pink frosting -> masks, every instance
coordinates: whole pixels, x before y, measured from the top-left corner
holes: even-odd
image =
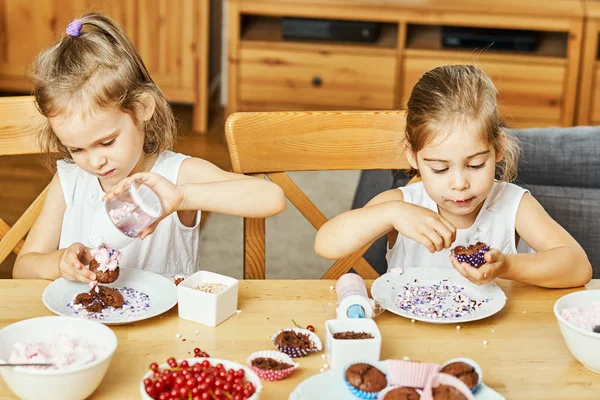
[[[8,360],[9,363],[47,363],[55,365],[49,368],[59,369],[71,366],[87,364],[105,356],[108,350],[101,346],[93,345],[87,342],[62,335],[47,341],[42,341],[18,342],[14,344],[13,349]]]
[[[565,308],[560,311],[562,317],[566,320],[575,325],[588,331],[592,331],[596,325],[600,325],[600,301],[595,301],[597,302],[593,302],[590,310],[584,311],[576,307],[572,308]]]
[[[90,252],[91,254],[99,264],[98,271],[104,272],[109,271],[114,271],[117,267],[120,259],[122,255],[119,250],[110,248],[106,244],[102,244],[96,249],[92,249]]]

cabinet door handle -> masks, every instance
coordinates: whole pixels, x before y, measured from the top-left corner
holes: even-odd
[[[312,85],[315,87],[320,87],[322,84],[322,79],[318,76],[314,76],[312,79]]]

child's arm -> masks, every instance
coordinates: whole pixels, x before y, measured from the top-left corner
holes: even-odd
[[[196,210],[215,212],[224,214],[254,218],[263,218],[277,214],[285,208],[285,197],[281,188],[270,181],[224,171],[207,161],[196,158],[187,158],[180,167],[177,186],[160,175],[152,173],[137,173],[123,180],[108,191],[103,199],[109,199],[120,193],[134,180],[142,181],[155,190],[161,199],[163,207],[163,216],[140,233],[139,237],[143,239],[153,232],[160,221],[173,212],[177,212],[181,221],[192,221]]]
[[[95,279],[95,275],[84,267],[80,260],[85,256],[86,248],[77,242],[68,248],[57,250],[58,248],[63,218],[66,207],[59,179],[56,174],[51,183],[41,212],[31,229],[23,246],[17,257],[13,270],[13,277],[17,279],[30,278],[56,279],[62,276],[67,279],[85,282]]]
[[[428,248],[431,253],[450,246],[454,240],[456,230],[453,225],[438,214],[425,208],[404,202],[402,190],[392,189],[377,195],[362,208],[345,212],[328,221],[319,229],[315,242],[315,251],[324,258],[337,259],[345,257],[363,246],[387,233],[390,246],[394,244],[398,233],[415,240]]]
[[[529,283],[541,286],[554,288],[580,286],[589,282],[592,277],[592,267],[583,249],[571,235],[547,214],[539,202],[527,192],[521,200],[516,219],[516,230],[520,237],[537,252],[533,254],[512,254],[506,256],[508,267],[502,277]]]
[[[592,277],[592,267],[584,251],[574,238],[563,228],[549,216],[537,200],[530,193],[525,193],[520,203],[516,218],[516,233],[537,253],[527,254],[503,254],[493,249],[485,255],[486,263],[478,269],[458,264],[454,259],[453,264],[465,277],[478,284],[487,283],[495,277],[499,277],[551,288],[559,288],[581,286],[589,282]]]
[[[224,171],[208,161],[197,158],[188,158],[181,165],[177,186],[180,187],[183,198],[176,211],[191,210],[200,210],[252,218],[262,218],[271,216],[282,212],[286,205],[284,193],[279,186],[267,180]]]

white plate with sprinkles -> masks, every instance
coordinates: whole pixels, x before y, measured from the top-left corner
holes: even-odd
[[[506,303],[506,297],[502,289],[493,282],[479,286],[472,283],[460,275],[456,270],[448,268],[434,268],[418,267],[405,269],[401,273],[393,271],[383,275],[374,282],[371,288],[371,293],[374,299],[391,312],[406,318],[429,323],[445,324],[474,321],[486,318],[500,311]]]
[[[143,320],[159,315],[171,309],[177,302],[177,295],[176,286],[172,280],[155,273],[148,271],[126,268],[120,268],[119,278],[113,283],[100,285],[116,289],[123,297],[125,302],[121,308],[108,307],[99,312],[90,312],[80,305],[75,304],[75,297],[82,293],[89,293],[90,287],[84,283],[68,281],[62,277],[49,284],[43,292],[42,300],[45,306],[51,311],[59,315],[71,316],[93,320],[109,325],[125,324]]]

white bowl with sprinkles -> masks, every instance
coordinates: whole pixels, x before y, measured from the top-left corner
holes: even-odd
[[[148,271],[126,268],[120,268],[119,278],[113,283],[101,286],[113,287],[123,295],[125,302],[123,306],[119,308],[109,307],[97,313],[89,312],[79,305],[75,304],[75,297],[79,294],[91,291],[89,286],[83,283],[70,281],[60,278],[51,283],[44,291],[42,298],[43,302],[49,310],[59,315],[83,318],[100,322],[109,325],[126,324],[154,317],[171,309],[177,302],[177,294],[176,287],[172,280],[155,273]]]
[[[177,286],[178,306],[178,312],[180,318],[196,322],[205,325],[215,327],[237,312],[238,288],[238,280],[227,276],[208,271],[198,271],[184,280]]]
[[[493,282],[479,286],[472,283],[463,277],[453,268],[434,268],[419,267],[404,269],[402,274],[391,272],[384,274],[373,283],[371,290],[373,298],[391,312],[412,320],[432,323],[445,324],[461,323],[483,319],[495,314],[503,308],[506,302],[506,297],[502,289]]]

